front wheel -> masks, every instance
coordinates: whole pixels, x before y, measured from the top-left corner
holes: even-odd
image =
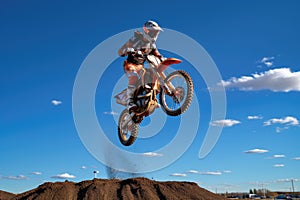
[[[173,116],[177,116],[185,112],[189,107],[192,101],[193,96],[194,92],[194,88],[192,79],[188,73],[182,70],[178,70],[180,71],[175,71],[170,74],[166,77],[165,82],[172,90],[172,94],[167,94],[163,88],[161,89],[159,99],[161,106],[161,107],[166,114]]]
[[[138,133],[138,124],[134,123],[127,109],[123,110],[119,118],[118,127],[118,133],[119,139],[122,144],[126,146],[128,146],[132,145],[135,141],[137,137]]]

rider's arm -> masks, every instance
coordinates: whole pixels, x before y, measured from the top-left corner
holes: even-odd
[[[160,60],[161,58],[161,62],[164,58],[155,47],[151,52],[151,54],[159,58]]]
[[[132,48],[133,43],[131,38],[130,40],[127,40],[129,41],[125,43],[118,51],[118,55],[123,57],[127,55],[129,47],[130,48]]]
[[[134,36],[128,40],[129,41],[125,43],[118,51],[119,56],[122,56],[123,57],[127,55],[133,51],[134,51],[134,48],[133,47],[135,43],[139,41],[143,37],[141,33],[137,31],[135,31],[134,34]]]

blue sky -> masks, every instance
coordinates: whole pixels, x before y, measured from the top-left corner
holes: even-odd
[[[86,150],[79,137],[73,121],[72,108],[72,92],[76,75],[84,59],[99,43],[120,32],[142,26],[147,19],[156,20],[161,26],[184,33],[202,45],[215,62],[222,77],[222,84],[226,87],[227,105],[226,119],[221,121],[210,121],[210,106],[209,91],[202,78],[188,63],[183,68],[192,74],[201,112],[201,119],[196,137],[189,149],[173,164],[163,169],[141,175],[158,180],[181,180],[198,182],[200,186],[213,191],[247,191],[251,188],[267,187],[272,190],[290,190],[291,186],[290,179],[295,179],[295,189],[300,189],[299,113],[300,69],[300,50],[299,1],[224,1],[191,1],[187,3],[180,1],[149,2],[137,1],[126,2],[76,1],[52,1],[44,2],[32,1],[7,1],[1,3],[0,12],[1,29],[0,34],[0,86],[1,96],[0,115],[0,189],[17,193],[33,188],[46,181],[62,181],[66,179],[77,181],[92,179],[94,169],[99,171],[98,177],[107,178],[106,168]],[[110,107],[110,98],[106,98],[100,104],[101,96],[112,93],[113,86],[108,85],[103,88],[98,88],[96,98],[96,109],[100,124],[106,124],[105,131],[112,142],[119,146],[116,129],[113,119],[119,113]],[[129,150],[133,152],[151,152],[164,145],[175,136],[169,133],[177,124],[179,119],[168,117],[166,125],[157,138],[139,139]],[[198,152],[209,124],[216,127],[223,124],[224,128],[217,144],[207,157],[199,160]],[[101,81],[114,82],[123,75],[122,66],[123,58],[118,58],[106,71]],[[144,126],[152,122],[146,120]],[[167,56],[172,54],[162,51]]]

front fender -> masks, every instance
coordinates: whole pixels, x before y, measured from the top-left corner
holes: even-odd
[[[158,67],[158,72],[162,72],[170,65],[174,64],[178,64],[182,62],[182,60],[175,58],[169,58],[167,59],[163,61],[162,61]]]

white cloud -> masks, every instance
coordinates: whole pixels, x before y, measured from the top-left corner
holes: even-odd
[[[257,63],[262,64],[258,66],[261,67],[263,66],[261,65],[264,65],[268,67],[274,66],[273,65],[275,57],[263,57],[262,59],[257,62]]]
[[[251,154],[258,154],[270,152],[268,150],[260,149],[254,149],[250,150],[244,151],[244,153]]]
[[[76,178],[76,176],[66,173],[62,173],[64,174],[59,174],[51,177],[51,178],[60,179],[72,179]]]
[[[174,173],[169,176],[182,177],[186,177],[187,175],[183,173]]]
[[[264,117],[258,116],[248,116],[248,119],[251,120],[262,119]]]
[[[32,172],[31,174],[37,175],[41,175],[43,173],[39,172],[35,171],[37,172]]]
[[[161,154],[154,152],[147,152],[142,154],[143,156],[152,157],[160,157],[164,155],[162,154]]]
[[[263,57],[260,62],[268,62],[266,61],[274,60],[276,58],[272,56],[273,57]]]
[[[85,166],[81,166],[81,169],[86,169],[88,167]]]
[[[111,112],[104,112],[104,114],[109,115],[117,115],[119,114],[113,111],[109,111]]]
[[[20,175],[16,176],[4,176],[3,178],[11,180],[23,180],[27,179],[27,177],[23,175]]]
[[[188,173],[197,174],[201,173],[199,171],[195,170],[190,170],[188,171],[186,172]]]
[[[209,171],[205,172],[200,172],[201,175],[222,175],[222,172],[218,171]]]
[[[264,123],[265,126],[268,126],[273,124],[277,124],[292,125],[294,126],[299,125],[299,122],[297,118],[290,116],[288,116],[284,118],[274,118],[269,120],[265,122]]]
[[[290,182],[292,180],[290,179],[279,179],[275,182]]]
[[[291,158],[294,160],[300,160],[300,157],[294,157],[296,158]]]
[[[225,119],[223,120],[217,120],[210,123],[212,126],[219,126],[230,127],[234,125],[242,123],[240,121],[229,119]]]
[[[233,77],[226,81],[222,80],[220,84],[221,85],[228,88],[238,88],[241,90],[251,91],[252,90],[270,90],[276,92],[280,91],[283,92],[296,91],[300,91],[300,71],[296,72],[291,72],[291,68],[276,68],[278,69],[273,69],[263,72],[259,74],[258,73],[250,75],[251,76],[242,76],[239,78]]]
[[[283,179],[279,179],[275,181],[278,182],[291,182],[291,180],[296,181],[294,182],[299,182],[300,180],[300,179],[294,178],[287,178]]]
[[[271,157],[273,158],[285,158],[286,156],[282,154],[276,154]]]
[[[222,175],[224,173],[230,173],[233,171],[229,170],[224,170],[223,172],[219,171],[212,171],[200,172],[196,170],[190,170],[186,172],[189,173],[195,174],[208,175]]]
[[[276,127],[276,133],[279,133],[283,131],[288,129],[290,127],[284,126],[286,127]]]
[[[297,118],[290,116],[286,116],[288,117],[280,118],[275,118],[268,120],[264,122],[264,126],[269,126],[275,124],[285,125],[283,126],[285,127],[276,127],[276,132],[279,133],[283,131],[288,129],[290,125],[291,126],[298,126],[299,124],[299,120]]]
[[[267,67],[271,67],[273,64],[273,62],[271,61],[267,61],[264,63]]]
[[[273,165],[273,167],[284,167],[286,165],[282,164],[277,164]]]
[[[50,102],[55,106],[59,106],[58,105],[62,104],[62,101],[56,100],[55,99]]]

